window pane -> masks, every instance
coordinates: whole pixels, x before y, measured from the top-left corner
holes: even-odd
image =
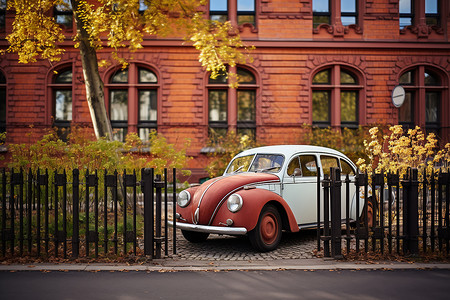
[[[356,0],[341,0],[341,12],[354,13],[356,13]]]
[[[157,94],[156,90],[140,90],[139,93],[139,120],[142,121],[156,121],[157,119]]]
[[[437,17],[427,16],[426,19],[426,24],[429,26],[438,25],[439,23],[439,18]]]
[[[339,167],[338,163],[338,159],[334,157],[326,156],[320,156],[321,163],[322,165],[323,173],[326,174],[330,175],[330,169],[331,167],[335,168]]]
[[[300,164],[299,157],[294,157],[296,158],[292,159],[288,166],[287,170],[287,174],[288,176],[292,176],[294,173],[295,169],[300,169]]]
[[[69,90],[56,90],[55,93],[55,120],[68,121],[72,120],[72,92]]]
[[[350,165],[350,164],[343,160],[340,160],[341,164],[341,175],[355,175],[355,171],[353,169]]]
[[[399,0],[399,13],[402,14],[409,14],[413,11],[412,10],[411,0]]]
[[[253,15],[238,15],[237,17],[238,25],[241,25],[246,23],[253,24],[254,26],[255,22],[255,16]]]
[[[240,11],[244,11],[248,12],[251,11],[251,12],[255,11],[255,1],[253,0],[238,0],[237,3],[237,10]]]
[[[313,0],[313,12],[329,12],[329,0]]]
[[[412,18],[410,18],[400,17],[399,20],[399,25],[401,29],[405,28],[407,26],[411,26],[412,24]]]
[[[237,134],[243,136],[243,135],[247,135],[251,140],[254,140],[256,135],[256,130],[253,128],[237,128]]]
[[[313,176],[317,176],[317,168],[316,157],[313,155],[301,155],[300,158],[301,168],[302,172],[302,176],[307,177]]]
[[[239,77],[239,83],[248,83],[252,84],[256,83],[255,77],[254,77],[252,73],[246,70],[239,68],[237,70],[237,74]]]
[[[73,23],[73,19],[72,15],[57,15],[56,18],[56,23],[62,25],[63,25],[68,28],[71,28]]]
[[[110,108],[111,120],[116,121],[124,120],[128,120],[128,94],[127,90],[111,90],[110,93]]]
[[[111,79],[111,83],[127,83],[128,81],[128,69],[124,69],[126,70],[119,70],[115,73]]]
[[[344,16],[343,17],[342,15],[341,20],[343,26],[348,26],[354,24],[356,24],[356,17]]]
[[[7,0],[0,0],[0,10],[6,10],[7,4]]]
[[[67,71],[60,72],[55,78],[55,83],[72,83],[72,72],[71,70],[67,70]]]
[[[426,123],[438,123],[439,121],[439,97],[440,93],[436,92],[426,92]]]
[[[227,121],[227,91],[223,90],[210,90],[209,93],[209,121]]]
[[[223,23],[227,21],[228,20],[227,15],[210,15],[210,19],[213,21],[217,21],[221,23]]]
[[[321,24],[330,24],[330,17],[328,16],[313,16],[313,27],[316,28]]]
[[[209,83],[214,84],[226,84],[227,82],[227,75],[225,74],[219,74],[215,79],[209,78]]]
[[[404,102],[400,108],[399,109],[399,123],[411,123],[413,122],[412,99],[412,93],[410,92],[406,92],[405,94],[405,98]]]
[[[127,128],[113,128],[113,140],[118,141],[125,141],[125,137],[127,134]]]
[[[70,0],[63,0],[62,2],[64,3],[55,5],[55,8],[57,12],[70,12],[72,11],[72,7],[71,2]]]
[[[149,136],[151,131],[151,128],[139,128],[139,136],[142,141],[145,142],[149,140]]]
[[[210,11],[227,11],[227,0],[210,0]]]
[[[399,78],[399,83],[401,84],[410,85],[414,83],[413,78],[413,73],[414,72],[410,71],[405,73]]]
[[[329,69],[320,72],[315,75],[312,82],[314,84],[329,84],[330,82],[330,71]]]
[[[342,71],[341,70],[340,76],[340,80],[341,84],[356,84],[357,82],[354,77],[350,74],[346,72]]]
[[[255,92],[254,90],[248,91],[242,91],[238,90],[237,92],[238,104],[238,121],[255,121],[255,101],[256,103],[255,96]]]
[[[139,83],[157,83],[157,79],[156,75],[152,72],[148,70],[144,69],[139,69]]]
[[[355,91],[342,91],[341,94],[341,122],[357,122],[357,92]]]
[[[0,84],[6,84],[6,79],[3,73],[1,71],[0,73]]]
[[[432,73],[425,72],[425,85],[430,86],[436,86],[440,85],[440,82],[437,76],[436,76]]]
[[[312,97],[312,107],[313,111],[312,115],[313,119],[313,122],[328,122],[330,121],[329,112],[329,104],[330,106],[329,97],[329,92],[325,91],[314,91]]]
[[[428,14],[437,14],[438,12],[438,0],[425,0],[425,13]]]

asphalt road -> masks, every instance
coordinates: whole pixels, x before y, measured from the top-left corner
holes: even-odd
[[[31,299],[35,300],[42,299],[112,299],[123,300],[146,299],[309,299],[422,299],[448,299],[450,292],[450,270],[436,270],[386,270],[298,271],[250,271],[194,272],[171,272],[167,273],[153,272],[6,272],[0,272],[0,299]]]

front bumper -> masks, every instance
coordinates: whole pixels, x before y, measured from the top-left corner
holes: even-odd
[[[176,226],[178,229],[190,231],[210,233],[216,234],[233,235],[243,235],[247,234],[247,229],[242,227],[228,227],[214,226],[200,225],[192,224],[188,223],[176,222]],[[173,226],[173,221],[168,221],[169,226]]]

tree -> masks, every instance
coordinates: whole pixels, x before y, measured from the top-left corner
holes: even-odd
[[[238,63],[245,63],[249,58],[244,50],[248,50],[242,42],[235,29],[229,22],[221,23],[211,21],[205,18],[200,8],[205,4],[206,0],[8,0],[8,10],[15,11],[15,19],[12,32],[6,37],[11,46],[4,52],[18,53],[20,63],[31,63],[41,59],[52,61],[59,61],[64,50],[61,45],[65,38],[61,28],[49,12],[55,6],[72,10],[76,26],[76,34],[74,38],[74,45],[80,51],[87,98],[96,138],[105,137],[111,139],[112,133],[111,126],[106,113],[103,83],[99,73],[99,63],[96,51],[108,46],[111,50],[113,57],[126,68],[127,62],[117,54],[120,48],[128,48],[131,52],[142,48],[141,44],[147,35],[165,36],[170,34],[184,39],[192,44],[199,52],[199,63],[214,76],[227,71],[226,65],[233,66]]]

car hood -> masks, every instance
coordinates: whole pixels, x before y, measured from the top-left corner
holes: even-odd
[[[209,180],[202,184],[195,192],[192,198],[192,214],[194,223],[197,224],[210,225],[214,216],[218,209],[227,198],[229,196],[233,193],[243,188],[244,186],[261,184],[266,183],[273,183],[280,182],[279,177],[273,174],[263,173],[241,173],[239,174],[231,175],[219,177]]]

